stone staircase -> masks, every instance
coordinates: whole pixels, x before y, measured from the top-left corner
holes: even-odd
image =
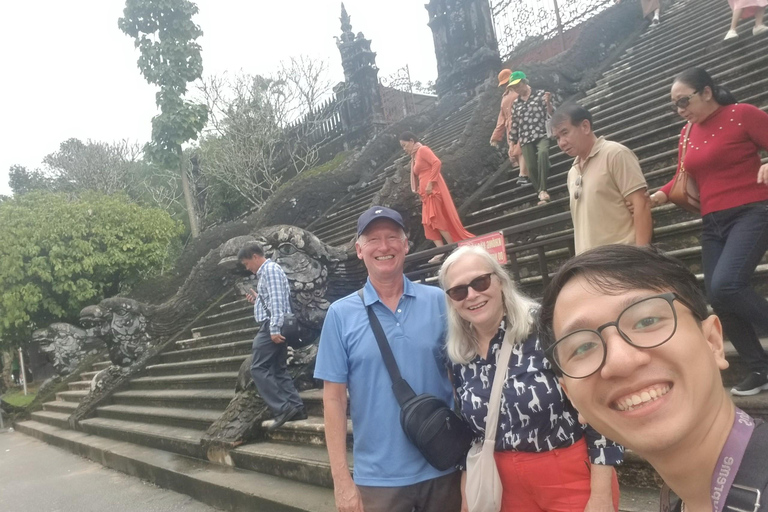
[[[356,233],[356,225],[359,215],[371,206],[374,198],[379,192],[387,179],[393,177],[399,169],[408,164],[409,159],[403,152],[397,152],[376,171],[374,178],[357,188],[335,204],[318,219],[305,228],[330,245],[343,245],[354,240]],[[458,142],[479,103],[479,97],[475,97],[462,105],[447,117],[429,128],[422,137],[423,142],[438,154]]]
[[[334,511],[331,476],[324,438],[321,389],[301,392],[309,419],[290,423],[256,441],[230,451],[228,466],[207,463],[200,440],[208,426],[220,416],[233,396],[238,369],[249,353],[256,330],[251,305],[233,297],[160,356],[144,372],[97,409],[96,416],[82,421],[78,431],[69,430],[67,419],[87,390],[90,372],[25,422],[17,423],[18,430],[107,465],[227,510]],[[678,133],[683,122],[667,108],[672,77],[689,65],[702,65],[743,101],[768,109],[768,38],[744,34],[738,42],[721,42],[731,12],[722,0],[679,0],[665,13],[661,27],[646,31],[604,75],[582,101],[593,112],[598,133],[625,144],[637,152],[652,191],[674,175]],[[511,271],[524,290],[537,298],[550,273],[572,254],[572,234],[565,181],[571,159],[554,149],[549,189],[553,202],[539,207],[530,186],[517,186],[507,175],[487,184],[489,192],[469,209],[464,219],[468,229],[477,234],[506,229]],[[353,240],[357,216],[367,208],[384,183],[407,159],[397,153],[381,166],[375,177],[346,196],[308,228],[328,244],[341,245]],[[655,240],[700,272],[700,220],[673,206],[654,208]],[[622,511],[657,510],[656,492],[632,487],[655,485],[652,469],[637,456],[629,452],[622,473]],[[478,103],[474,98],[425,133],[424,140],[437,153],[459,141]],[[414,279],[432,282],[436,268],[423,263],[435,253],[434,249],[410,255],[407,260]],[[768,398],[764,395],[736,399],[737,404],[755,416],[768,419]],[[731,347],[726,353],[732,367],[724,373],[725,385],[736,383],[747,371]],[[768,260],[755,278],[759,286],[767,287]],[[496,117],[487,120],[487,134],[491,134]],[[352,424],[348,425],[348,442],[351,447]]]
[[[669,107],[669,91],[674,75],[693,65],[702,66],[711,73],[717,82],[730,89],[739,100],[768,110],[768,55],[765,51],[768,37],[745,35],[736,42],[722,42],[722,33],[731,15],[728,5],[716,0],[677,1],[666,13],[660,27],[645,32],[605,74],[580,102],[592,111],[597,133],[627,146],[636,153],[652,192],[670,180],[675,173],[679,135],[683,122]],[[478,234],[507,229],[507,250],[513,263],[511,269],[522,289],[535,297],[540,297],[548,276],[572,255],[572,232],[566,178],[572,159],[560,151],[553,142],[550,159],[552,166],[547,186],[553,202],[539,207],[531,185],[518,186],[512,178],[488,184],[488,192],[464,217],[466,229]],[[694,272],[700,275],[700,241],[701,219],[670,204],[653,209],[655,243],[688,263]],[[424,261],[440,250],[430,250],[407,257],[411,277],[430,282],[436,268],[424,265]],[[756,285],[768,293],[768,257],[759,268],[755,278]],[[532,242],[540,242],[539,246],[525,249]],[[492,121],[488,120],[488,130],[492,129]]]

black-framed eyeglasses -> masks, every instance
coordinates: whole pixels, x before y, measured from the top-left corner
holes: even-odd
[[[604,324],[594,329],[582,329],[572,332],[561,338],[545,351],[548,357],[564,375],[576,379],[586,378],[599,371],[606,362],[607,346],[601,332],[611,326],[616,327],[619,334],[624,341],[636,348],[645,349],[655,348],[667,342],[675,334],[678,322],[674,301],[678,301],[691,310],[692,314],[700,320],[704,319],[689,303],[673,292],[669,292],[644,298],[630,305],[621,312],[615,321]]]
[[[671,102],[670,106],[673,111],[677,112],[677,110],[687,108],[690,104],[691,99],[701,91],[695,91],[687,96],[682,97],[676,100]]]
[[[445,291],[446,294],[453,300],[458,302],[466,299],[468,295],[468,291],[470,287],[478,292],[485,292],[490,286],[493,273],[488,273],[479,276],[470,281],[468,284],[455,286]]]
[[[574,200],[578,200],[580,198],[582,190],[582,175],[580,174],[577,178],[574,184],[575,185],[575,189],[574,194],[573,196]]]

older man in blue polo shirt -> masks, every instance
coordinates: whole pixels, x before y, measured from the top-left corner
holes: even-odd
[[[329,309],[322,331],[314,378],[324,380],[325,427],[337,508],[342,512],[412,512],[458,512],[461,506],[460,474],[454,470],[440,471],[430,465],[404,434],[399,422],[400,408],[391,389],[392,384],[367,317],[366,307],[371,305],[384,330],[401,373],[417,394],[430,393],[452,404],[452,393],[443,352],[445,332],[445,300],[440,289],[410,282],[403,274],[404,260],[409,247],[402,217],[393,209],[376,206],[362,214],[358,221],[357,256],[365,263],[369,277],[364,289],[364,301],[356,292],[337,301]],[[350,475],[347,459],[347,390],[354,429],[354,480]]]

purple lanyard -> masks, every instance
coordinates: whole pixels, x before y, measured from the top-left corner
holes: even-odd
[[[713,473],[711,484],[712,491],[711,496],[713,512],[722,512],[729,492],[732,486],[755,426],[754,420],[747,414],[736,406],[734,422],[730,433],[724,445],[718,458],[718,462]],[[660,512],[668,512],[673,509],[670,505],[669,488],[665,483],[661,488]]]
[[[755,426],[754,420],[739,408],[735,408],[735,416],[733,426],[719,457],[711,481],[712,492],[711,496],[713,512],[722,512],[725,502],[741,463]]]

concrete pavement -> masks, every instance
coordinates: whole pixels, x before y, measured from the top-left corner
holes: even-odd
[[[160,488],[141,480],[107,468],[101,465],[17,432],[0,431],[0,508],[5,512],[168,512],[172,511],[197,512],[215,512],[219,510],[194,500],[188,496]]]

